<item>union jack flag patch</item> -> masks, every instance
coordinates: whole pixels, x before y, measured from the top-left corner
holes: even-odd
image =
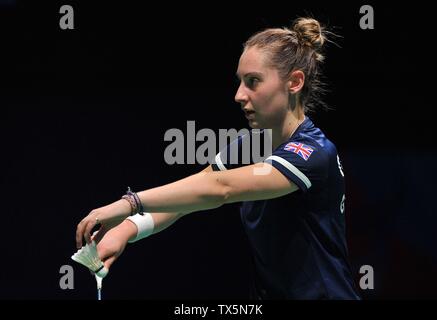
[[[312,153],[313,153],[314,149],[309,146],[305,145],[302,143],[289,142],[284,148],[284,150],[293,152],[297,154],[301,157],[306,161],[308,160]]]

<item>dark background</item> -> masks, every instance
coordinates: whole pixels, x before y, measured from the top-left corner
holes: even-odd
[[[185,131],[187,120],[196,120],[196,129],[243,128],[248,126],[239,107],[233,100],[237,85],[235,73],[243,43],[251,34],[264,28],[288,26],[294,18],[311,14],[342,37],[334,39],[339,46],[329,45],[324,71],[330,90],[324,99],[332,108],[330,112],[321,111],[311,116],[314,121],[338,147],[344,168],[347,186],[346,218],[351,265],[358,284],[361,265],[372,265],[375,272],[375,289],[360,292],[367,299],[402,299],[436,298],[437,272],[435,182],[437,157],[432,110],[434,55],[432,9],[416,1],[411,4],[359,2],[242,2],[234,5],[161,3],[139,6],[133,3],[62,3],[44,4],[2,0],[0,4],[0,82],[1,211],[0,299],[95,299],[95,283],[88,271],[69,258],[75,251],[74,233],[77,223],[91,210],[116,200],[130,187],[140,190],[164,184],[202,170],[200,165],[167,165],[164,161],[164,133],[172,127]],[[104,282],[104,299],[177,299],[248,298],[251,264],[247,242],[240,223],[237,203],[211,211],[193,213],[163,232],[128,247]],[[71,4],[75,11],[75,30],[61,30],[59,9],[62,4]],[[375,11],[375,30],[361,30],[359,7],[371,3]],[[59,268],[67,263],[75,269],[75,290],[61,290]]]

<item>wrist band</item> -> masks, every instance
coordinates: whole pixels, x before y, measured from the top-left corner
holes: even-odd
[[[144,212],[143,206],[139,197],[137,194],[137,193],[131,191],[130,187],[128,187],[127,193],[124,195],[123,195],[121,199],[124,199],[128,201],[131,207],[131,211],[130,215],[141,214],[141,216]]]
[[[147,237],[153,234],[154,228],[154,221],[152,215],[149,213],[145,213],[143,214],[136,214],[125,219],[129,220],[134,223],[137,227],[137,234],[135,238],[127,242],[132,243]]]

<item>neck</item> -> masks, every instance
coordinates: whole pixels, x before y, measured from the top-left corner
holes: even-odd
[[[304,121],[305,117],[303,110],[300,108],[296,108],[293,112],[289,112],[282,123],[277,127],[272,129],[272,146],[274,150],[280,145],[289,139],[303,121]]]

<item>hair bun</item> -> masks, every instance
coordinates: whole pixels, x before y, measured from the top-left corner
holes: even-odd
[[[318,21],[312,18],[297,18],[293,23],[292,30],[296,32],[302,44],[308,46],[312,48],[316,51],[320,50],[325,42],[326,38],[323,29]]]

